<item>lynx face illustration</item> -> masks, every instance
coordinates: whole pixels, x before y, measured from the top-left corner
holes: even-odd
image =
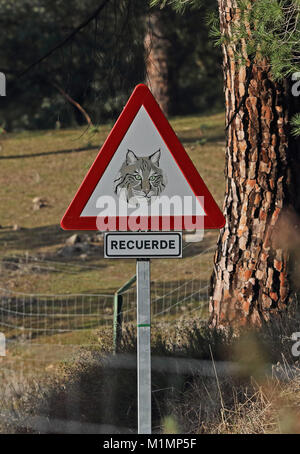
[[[114,192],[119,195],[122,190],[125,190],[127,200],[127,204],[132,199],[143,199],[149,204],[162,193],[165,188],[167,183],[166,176],[162,169],[159,167],[159,163],[161,154],[160,150],[157,151],[150,156],[142,157],[137,157],[133,151],[127,150],[126,158],[120,169],[118,176],[114,181]]]

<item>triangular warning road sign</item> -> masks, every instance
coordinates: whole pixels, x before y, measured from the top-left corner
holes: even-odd
[[[178,230],[178,218],[183,221],[183,230],[191,228],[189,224],[194,225],[196,219],[201,218],[203,227],[208,229],[223,228],[225,220],[219,208],[150,91],[145,85],[140,84],[135,89],[105,142],[61,221],[61,226],[67,230],[104,230],[98,225],[109,225],[106,230],[136,230],[128,225],[128,217],[133,208],[132,201],[145,201],[147,210],[151,205],[151,213],[147,211],[147,216],[142,216],[145,222],[142,230],[166,230],[162,221],[168,216],[170,220],[168,230]],[[155,217],[153,209],[161,203],[163,196],[174,201],[174,196],[181,200],[193,199],[196,204],[178,208],[170,205],[165,211],[157,211],[159,223],[152,229],[151,222]],[[108,209],[108,198],[116,203],[122,199],[129,210],[125,220],[124,211]]]

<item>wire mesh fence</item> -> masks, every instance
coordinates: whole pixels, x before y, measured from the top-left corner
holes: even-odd
[[[54,368],[62,361],[72,361],[81,348],[106,349],[113,346],[114,322],[114,294],[88,294],[49,294],[20,292],[0,286],[0,330],[6,337],[6,357],[0,358],[1,366],[1,373],[36,373]],[[161,323],[172,324],[184,317],[206,318],[209,287],[207,275],[201,268],[205,266],[204,257],[212,253],[212,249],[208,249],[199,254],[188,257],[180,261],[167,261],[163,277],[155,259],[152,261],[151,302],[151,310],[152,324]],[[83,269],[88,271],[97,269],[97,265],[61,262],[33,257],[27,254],[23,256],[11,256],[1,258],[1,266],[12,272],[20,270],[24,273],[69,273],[77,275]],[[124,331],[129,324],[134,324],[136,319],[136,283],[122,293],[122,325]],[[186,273],[187,279],[181,269]]]
[[[113,309],[112,304],[113,295],[97,294],[46,295],[15,292],[0,288],[0,323],[1,329],[5,332],[7,339],[26,340],[33,340],[41,336],[46,336],[83,330],[88,330],[101,327],[110,323]]]
[[[209,281],[207,272],[203,271],[202,257],[205,257],[213,252],[213,248],[208,248],[198,255],[184,259],[184,266],[187,270],[196,268],[197,272],[189,279],[183,279],[182,274],[182,262],[177,262],[177,266],[172,266],[173,262],[169,260],[169,267],[163,277],[156,272],[156,262],[152,261],[151,268],[151,272],[154,278],[151,281],[151,311],[152,323],[163,321],[167,321],[167,323],[174,323],[180,318],[186,316],[204,318],[208,315]],[[136,287],[134,286],[122,293],[123,298],[122,313],[123,323],[136,321]]]
[[[165,282],[167,281],[157,282],[151,282],[151,310],[152,324],[163,320],[172,323],[176,322],[180,317],[187,316],[194,312],[197,317],[203,317],[206,313],[209,289],[208,281],[197,279],[186,280],[188,281]],[[136,317],[136,287],[133,287],[123,293],[123,303],[122,316],[124,324],[135,321]]]

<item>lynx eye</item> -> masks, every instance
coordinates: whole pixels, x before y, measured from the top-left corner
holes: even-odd
[[[140,175],[136,174],[135,177],[135,179],[139,181],[143,179],[142,178]]]
[[[154,181],[156,179],[157,175],[154,175],[149,178],[150,181]]]

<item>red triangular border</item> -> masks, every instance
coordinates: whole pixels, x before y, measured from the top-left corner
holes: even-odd
[[[97,217],[79,217],[99,181],[140,108],[143,105],[169,150],[174,158],[195,195],[199,195],[204,196],[204,208],[206,215],[204,218],[204,228],[209,229],[219,229],[223,227],[225,223],[225,218],[213,198],[195,167],[160,108],[147,86],[140,84],[134,90],[126,105],[98,154],[95,160],[63,217],[61,221],[62,228],[66,230],[98,230],[96,223]],[[174,219],[171,219],[171,231],[174,224]],[[117,220],[117,231],[118,229],[118,217]]]

